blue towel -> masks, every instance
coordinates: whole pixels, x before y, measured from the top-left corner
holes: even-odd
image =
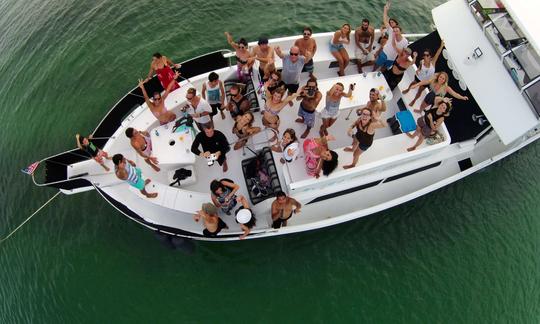
[[[401,131],[405,133],[410,132],[416,130],[416,124],[413,116],[409,110],[404,110],[406,111],[401,111],[396,113],[396,118],[399,122]]]

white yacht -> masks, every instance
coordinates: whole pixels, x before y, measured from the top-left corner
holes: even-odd
[[[337,76],[337,64],[328,47],[333,33],[313,34],[319,47],[313,59],[316,78],[323,95],[336,81],[345,84],[356,83],[353,98],[342,98],[341,113],[335,125],[328,131],[337,138],[329,143],[329,148],[339,154],[339,165],[329,176],[311,177],[306,172],[301,138],[298,158],[290,163],[280,163],[281,153],[271,151],[273,132],[262,125],[261,113],[264,102],[256,62],[250,82],[243,88],[255,117],[255,124],[264,130],[252,138],[243,149],[228,151],[227,156],[229,169],[225,174],[217,164],[209,166],[206,159],[194,156],[189,149],[194,136],[199,130],[195,127],[173,127],[175,122],[161,127],[149,110],[138,87],[126,94],[106,115],[93,133],[95,144],[111,155],[118,153],[135,162],[145,177],[152,180],[146,190],[159,193],[156,198],[146,198],[136,189],[116,177],[112,162],[106,161],[112,171],[106,172],[83,151],[75,149],[43,159],[33,181],[38,185],[57,188],[67,195],[94,189],[120,213],[153,231],[195,240],[226,241],[238,240],[242,231],[234,216],[220,214],[221,219],[229,226],[214,237],[204,237],[202,222],[195,222],[193,216],[203,203],[211,202],[210,182],[215,179],[230,179],[240,186],[239,193],[247,198],[257,223],[245,239],[261,238],[311,230],[346,222],[396,206],[450,184],[499,160],[539,138],[540,88],[540,25],[535,20],[536,13],[540,12],[540,2],[527,0],[452,0],[432,10],[436,31],[425,35],[410,35],[409,39],[418,38],[409,46],[419,54],[427,47],[434,52],[444,38],[445,47],[435,69],[448,72],[450,87],[468,97],[468,101],[453,100],[453,110],[439,130],[443,140],[435,144],[424,141],[415,151],[406,151],[416,140],[390,126],[376,131],[373,145],[361,155],[358,164],[349,170],[342,167],[352,161],[352,153],[343,151],[353,141],[346,131],[356,117],[355,112],[348,118],[349,112],[366,104],[370,88],[377,88],[384,94],[387,106],[385,120],[402,111],[413,116],[415,121],[421,115],[413,110],[419,108],[427,89],[412,108],[408,104],[417,92],[402,93],[414,79],[416,68],[414,64],[406,70],[403,79],[394,90],[390,91],[384,77],[370,68],[359,74],[354,59],[347,68],[343,77]],[[185,106],[187,89],[194,87],[199,93],[210,72],[217,73],[227,89],[238,81],[234,53],[223,49],[182,63],[180,88],[170,93],[165,102],[166,108],[181,117],[181,108]],[[160,162],[161,172],[156,172],[135,152],[124,133],[127,127],[150,131],[154,153]],[[272,227],[271,204],[277,191],[282,191],[302,204],[301,212],[289,219],[287,226],[276,229]],[[280,133],[291,127],[300,135],[304,130],[304,125],[296,123],[298,104],[296,100],[294,106],[283,109],[280,114]],[[254,189],[252,164],[257,158],[272,181],[265,193]],[[224,133],[230,144],[238,139],[231,132],[234,122],[227,111],[226,118],[214,117],[214,127]],[[286,52],[299,36],[270,39],[270,46],[279,46]],[[183,168],[190,171],[192,175],[172,186],[174,171]],[[148,93],[163,90],[156,76],[146,84]],[[309,137],[317,137],[322,118],[318,117]],[[352,59],[355,53],[354,42],[345,47]],[[308,73],[302,73],[300,85],[306,84]],[[276,67],[281,68],[282,61],[276,56]],[[318,110],[325,104],[323,99]]]

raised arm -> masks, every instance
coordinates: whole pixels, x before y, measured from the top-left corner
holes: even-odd
[[[390,4],[388,3],[386,3],[383,9],[383,24],[386,26],[391,29],[389,23],[388,11],[390,7]]]
[[[153,105],[150,101],[147,93],[144,86],[144,81],[141,79],[139,79],[139,86],[142,91],[143,95],[143,96],[148,107],[151,108],[153,107]]]
[[[227,39],[227,41],[230,45],[232,47],[236,50],[238,49],[238,44],[234,42],[232,35],[228,32],[226,32],[224,33]]]
[[[447,92],[455,98],[461,100],[468,100],[468,97],[466,96],[464,96],[456,92],[449,86],[447,86]]]
[[[221,183],[225,186],[230,188],[231,190],[231,192],[227,195],[226,199],[229,200],[232,198],[239,189],[240,188],[238,184],[224,180],[222,180]]]
[[[284,58],[284,54],[283,54],[281,49],[280,46],[276,46],[274,49],[274,50],[276,54],[276,55],[282,59]]]
[[[411,89],[413,89],[417,88],[421,86],[426,86],[430,84],[433,80],[433,78],[431,79],[427,79],[417,83],[411,86]]]
[[[444,45],[444,40],[441,40],[441,44],[434,56],[433,59],[433,66],[435,66],[440,55],[443,49],[445,44]]]

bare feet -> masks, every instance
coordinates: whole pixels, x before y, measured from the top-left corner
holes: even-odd
[[[223,172],[227,172],[228,170],[228,166],[227,161],[224,161],[223,166]]]
[[[402,94],[407,94],[408,93],[410,89],[407,89],[403,91]]]
[[[161,171],[160,170],[160,168],[154,164],[150,163],[148,164],[157,172]]]
[[[285,164],[285,162],[286,162],[284,158],[280,158],[280,162],[283,164]]]
[[[344,148],[344,151],[347,152],[353,152],[354,150],[354,148],[352,147],[348,147]]]
[[[410,102],[409,105],[411,107],[413,107],[416,101],[417,100],[414,100]]]
[[[158,193],[147,193],[146,197],[149,198],[154,198],[158,196]]]
[[[414,109],[413,111],[416,113],[420,113],[421,111],[421,109]]]
[[[301,117],[298,118],[294,121],[297,123],[304,123],[304,119]]]
[[[238,141],[240,142],[236,142],[234,146],[234,150],[238,150],[243,147],[246,143],[245,141]]]
[[[413,146],[413,147],[406,148],[408,149],[406,150],[410,152],[416,149],[416,147]]]
[[[414,134],[406,133],[405,133],[408,137],[412,139],[413,137],[414,139]]]
[[[344,165],[343,168],[346,169],[352,168],[355,166],[351,164],[349,165]]]
[[[145,186],[151,182],[151,179],[146,179],[145,182]]]
[[[110,170],[110,168],[105,165],[106,164],[101,164],[101,165],[108,173]]]
[[[304,139],[309,135],[310,129],[306,129],[301,135],[301,138]]]
[[[223,111],[220,111],[221,117],[223,121],[226,117]]]

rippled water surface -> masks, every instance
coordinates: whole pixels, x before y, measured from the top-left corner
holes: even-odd
[[[226,244],[199,243],[193,256],[163,248],[151,233],[121,216],[94,192],[59,197],[0,248],[0,323],[13,323],[222,322],[407,322],[411,323],[512,322],[538,323],[540,316],[540,205],[539,144],[533,144],[516,154],[464,180],[394,209],[332,228],[292,236]],[[304,25],[311,25],[316,32],[335,30],[345,21],[357,25],[364,16],[379,22],[383,2],[373,0],[343,1],[229,1],[133,1],[13,0],[0,2],[0,121],[2,126],[0,168],[0,236],[4,236],[55,193],[52,189],[38,189],[18,170],[30,162],[74,146],[73,133],[91,131],[111,106],[136,84],[137,78],[147,73],[150,54],[158,50],[179,61],[227,46],[223,31],[255,41],[261,33],[273,37],[298,34]],[[393,2],[392,15],[399,19],[407,32],[431,31],[430,9],[443,0]]]

